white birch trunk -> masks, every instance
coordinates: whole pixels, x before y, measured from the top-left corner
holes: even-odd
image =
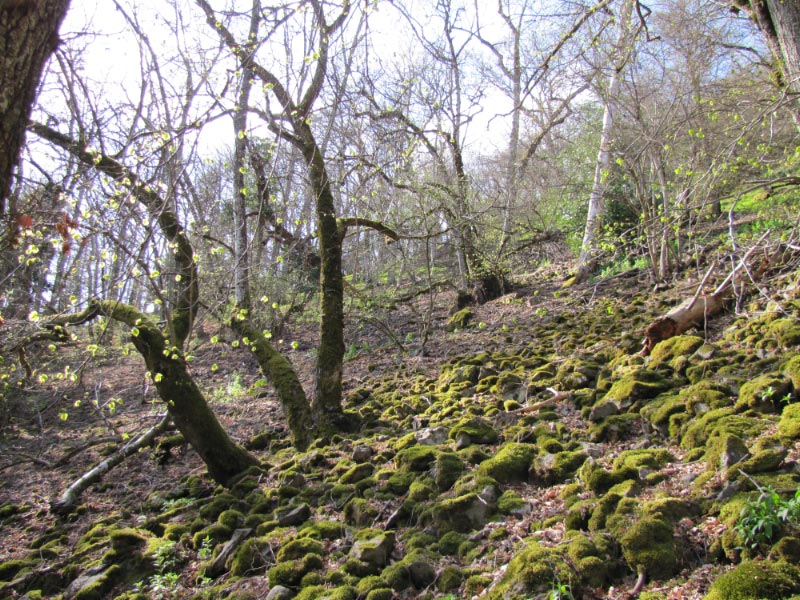
[[[623,0],[619,17],[617,42],[614,49],[613,70],[610,76],[605,101],[600,144],[595,167],[595,172],[592,189],[590,196],[585,230],[582,243],[578,267],[579,279],[586,278],[596,254],[602,216],[605,208],[604,195],[610,166],[613,143],[612,134],[615,110],[620,88],[623,70],[631,55],[635,32],[631,19],[635,0]]]

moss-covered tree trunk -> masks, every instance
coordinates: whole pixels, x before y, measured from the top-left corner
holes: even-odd
[[[5,0],[0,3],[0,149],[0,215],[4,215],[6,199],[10,191],[12,174],[18,160],[40,77],[45,64],[59,42],[58,30],[69,5],[69,0]]]
[[[234,443],[226,433],[207,403],[202,393],[188,372],[183,355],[179,348],[169,345],[167,338],[147,316],[131,306],[109,301],[95,301],[91,307],[99,313],[128,325],[131,329],[131,340],[144,359],[160,397],[166,404],[174,424],[204,461],[212,478],[225,486],[248,468],[258,464],[257,460],[242,448]]]
[[[231,321],[231,327],[240,335],[247,339],[264,375],[274,386],[290,431],[294,447],[300,450],[305,450],[316,435],[316,426],[307,397],[294,369],[289,361],[271,345],[263,333],[248,320],[240,320],[235,317]]]

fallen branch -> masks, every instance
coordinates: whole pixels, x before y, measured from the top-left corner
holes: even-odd
[[[150,445],[159,434],[166,430],[170,422],[170,415],[166,413],[156,425],[132,441],[122,446],[112,455],[91,469],[70,485],[63,493],[58,500],[51,502],[50,509],[54,514],[62,515],[71,513],[76,507],[81,494],[92,485],[98,481],[113,468],[124,461],[128,457],[137,452],[142,448]]]

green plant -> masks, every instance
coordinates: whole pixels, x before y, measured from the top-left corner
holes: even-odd
[[[546,596],[547,600],[575,600],[571,590],[571,586],[567,584],[558,581],[553,583],[553,586]]]
[[[800,524],[800,490],[796,491],[793,497],[786,499],[782,498],[780,494],[772,489],[759,487],[760,495],[754,500],[749,500],[742,509],[734,529],[743,539],[746,546],[754,550],[759,550],[766,546],[787,526],[795,526]]]
[[[233,371],[228,377],[226,384],[214,390],[211,400],[216,402],[227,403],[241,399],[246,396],[247,390],[242,381],[241,375],[237,371]]]
[[[171,571],[161,574],[157,574],[150,577],[148,586],[152,595],[151,597],[158,600],[163,600],[175,597],[178,589],[179,574]]]
[[[202,560],[206,560],[211,557],[213,552],[214,546],[213,541],[209,535],[206,535],[198,551],[198,557]]]

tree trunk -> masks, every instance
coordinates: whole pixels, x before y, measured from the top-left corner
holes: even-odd
[[[306,395],[294,369],[289,361],[271,345],[262,332],[247,319],[239,320],[235,315],[230,324],[232,328],[240,335],[248,338],[250,346],[260,366],[262,372],[275,388],[285,417],[290,430],[294,447],[301,451],[305,450],[316,435],[316,427]]]
[[[594,269],[605,204],[604,197],[611,162],[612,134],[616,104],[622,77],[622,72],[630,56],[634,37],[631,21],[635,0],[623,0],[618,23],[618,36],[613,59],[613,70],[610,76],[604,104],[604,113],[601,133],[600,146],[597,157],[593,186],[590,195],[585,230],[582,243],[576,280],[578,282],[586,279]]]
[[[159,394],[166,405],[175,425],[205,463],[212,478],[220,484],[226,485],[248,468],[259,463],[256,459],[230,439],[208,405],[202,393],[189,373],[180,350],[170,346],[164,335],[148,317],[131,306],[109,301],[98,301],[93,304],[97,312],[131,327],[131,341],[143,357]]]
[[[0,217],[5,214],[6,199],[10,191],[13,170],[18,161],[40,78],[45,64],[59,42],[58,30],[69,5],[69,0],[2,0],[0,4],[0,149]]]

